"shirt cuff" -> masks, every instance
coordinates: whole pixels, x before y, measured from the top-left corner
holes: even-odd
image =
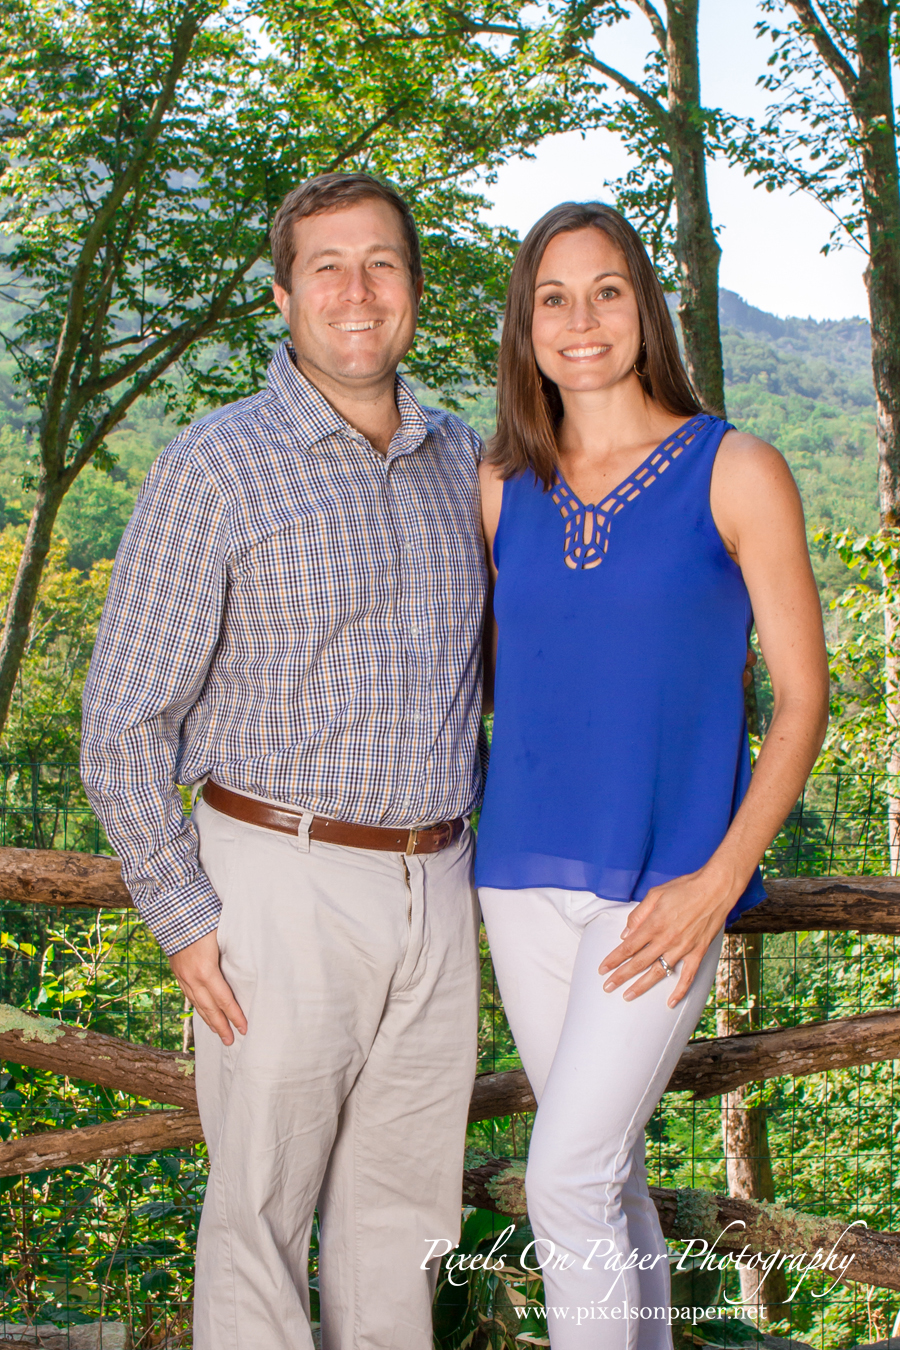
[[[151,897],[135,896],[135,907],[166,955],[170,956],[218,928],[222,904],[208,880],[204,877],[174,894],[157,892]]]

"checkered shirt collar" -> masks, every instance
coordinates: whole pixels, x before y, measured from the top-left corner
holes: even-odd
[[[299,444],[307,449],[333,435],[341,435],[358,441],[359,434],[329,403],[313,383],[302,374],[295,363],[295,348],[286,340],[278,347],[268,368],[267,379],[268,385],[288,412]],[[398,374],[395,384],[395,397],[402,424],[392,440],[391,455],[415,450],[434,428],[434,422],[418,401],[407,383]]]

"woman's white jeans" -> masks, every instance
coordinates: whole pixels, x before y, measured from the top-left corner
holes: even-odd
[[[644,1129],[700,1016],[714,980],[722,936],[712,943],[688,993],[673,1010],[667,1004],[675,979],[664,979],[634,1001],[624,1001],[622,988],[605,994],[597,966],[618,943],[634,904],[601,899],[589,893],[556,889],[503,890],[482,888],[480,899],[501,997],[526,1072],[539,1105],[532,1133],[526,1177],[528,1212],[537,1243],[534,1263],[542,1261],[549,1336],[554,1350],[665,1350],[673,1344],[668,1326],[669,1276],[665,1243],[647,1185],[643,1153]]]

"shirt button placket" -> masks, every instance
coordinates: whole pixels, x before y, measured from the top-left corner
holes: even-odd
[[[397,513],[399,527],[403,543],[401,563],[402,587],[401,612],[407,637],[407,647],[410,657],[410,677],[407,687],[407,705],[406,720],[410,734],[406,739],[407,751],[403,768],[404,783],[424,783],[425,756],[423,740],[426,664],[423,659],[421,599],[422,585],[418,570],[428,562],[419,557],[414,542],[417,523],[403,472],[403,456],[392,466],[399,475],[391,485],[390,500]],[[403,802],[405,808],[411,808],[412,798],[406,789]]]

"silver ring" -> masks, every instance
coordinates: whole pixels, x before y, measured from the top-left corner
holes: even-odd
[[[664,970],[666,977],[672,976],[676,973],[661,954],[658,959]]]

